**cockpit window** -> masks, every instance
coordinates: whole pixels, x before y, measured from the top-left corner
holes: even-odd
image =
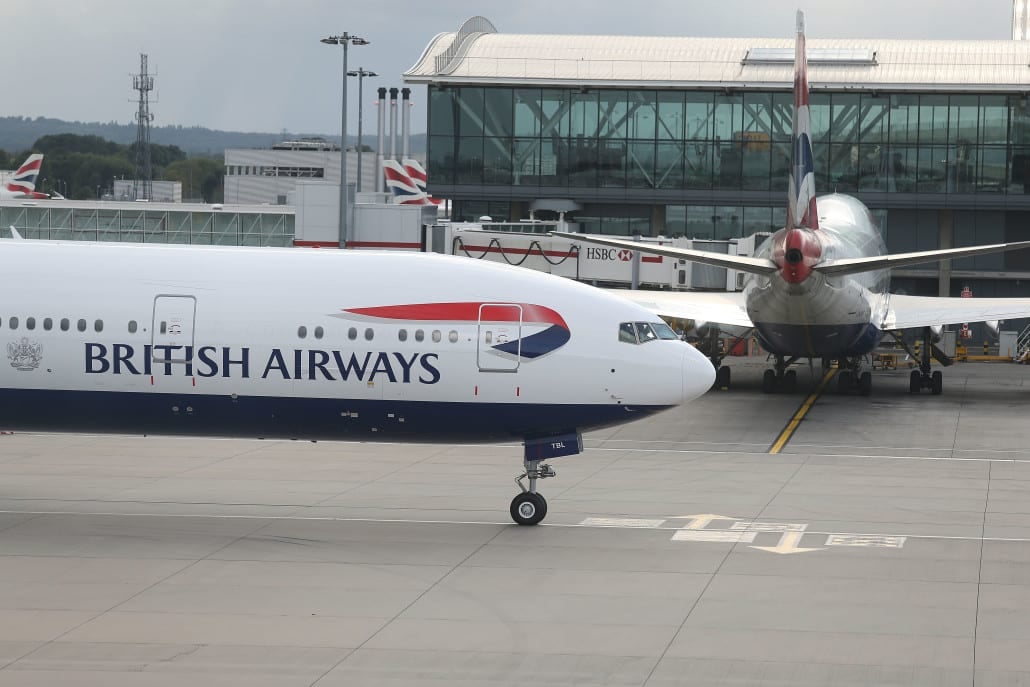
[[[679,338],[671,328],[663,322],[626,322],[619,325],[619,341],[627,343],[641,344],[660,339],[675,340]]]
[[[679,339],[675,331],[664,322],[658,322],[656,323],[651,323],[652,326],[660,339],[667,340],[675,340]]]
[[[649,323],[639,322],[635,324],[638,339],[641,343],[645,343],[654,340],[658,338],[652,327]]]

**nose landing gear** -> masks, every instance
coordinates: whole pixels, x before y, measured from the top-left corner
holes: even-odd
[[[522,492],[514,497],[510,506],[510,513],[513,520],[517,525],[528,526],[536,525],[543,520],[547,512],[547,503],[543,496],[536,491],[536,480],[556,476],[555,472],[548,464],[541,464],[535,460],[526,460],[525,465],[525,472],[515,480]],[[529,477],[529,485],[528,490],[522,483],[522,479]]]

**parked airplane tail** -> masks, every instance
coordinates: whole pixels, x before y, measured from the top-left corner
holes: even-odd
[[[797,14],[797,30],[795,54],[793,142],[788,204],[788,227],[818,229],[818,218],[814,177],[814,158],[812,146],[804,20],[803,12],[799,10]]]
[[[15,173],[11,179],[6,185],[6,190],[12,193],[21,194],[28,196],[33,195],[44,154],[31,154]]]
[[[403,204],[423,205],[428,203],[428,197],[424,190],[418,186],[416,182],[411,177],[403,164],[394,160],[383,160],[383,169],[386,185],[393,195],[396,203]]]

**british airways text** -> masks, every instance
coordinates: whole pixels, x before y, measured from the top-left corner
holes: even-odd
[[[440,381],[440,373],[435,364],[439,355],[432,353],[369,352],[357,353],[311,349],[274,349],[266,356],[253,357],[249,348],[146,345],[139,349],[129,344],[85,343],[85,373],[90,374],[117,374],[178,376],[259,378],[264,379],[349,381],[434,384]]]

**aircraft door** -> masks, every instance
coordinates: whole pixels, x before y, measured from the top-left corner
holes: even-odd
[[[477,337],[477,362],[479,370],[483,372],[517,372],[520,360],[521,345],[522,308],[519,304],[502,303],[480,304]]]
[[[194,345],[194,334],[196,307],[196,298],[192,296],[174,295],[160,295],[155,298],[152,328],[152,354],[154,363],[174,363],[185,364],[187,360],[187,346],[191,349]]]

